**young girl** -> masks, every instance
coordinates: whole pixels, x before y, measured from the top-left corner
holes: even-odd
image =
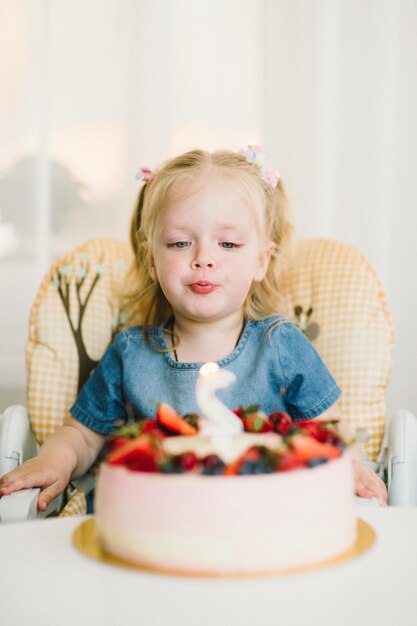
[[[138,419],[154,417],[157,402],[167,402],[181,414],[198,412],[194,389],[202,362],[214,361],[236,373],[237,383],[218,394],[230,408],[259,403],[265,412],[288,411],[295,420],[307,418],[342,418],[336,402],[341,393],[319,356],[295,325],[275,314],[279,306],[278,276],[293,232],[287,214],[284,189],[275,172],[266,172],[256,162],[256,152],[236,153],[221,150],[212,154],[196,150],[169,161],[154,172],[143,169],[145,182],[140,192],[131,232],[135,256],[134,280],[137,288],[129,301],[130,320],[144,320],[143,326],[133,326],[119,333],[82,389],[66,423],[51,436],[38,455],[0,480],[0,495],[33,486],[41,486],[38,506],[43,511],[52,499],[64,490],[70,479],[82,476],[96,460],[106,437],[122,421],[127,419],[126,406],[130,405]],[[359,446],[353,452],[357,495],[377,498],[386,504],[386,485],[360,460]]]

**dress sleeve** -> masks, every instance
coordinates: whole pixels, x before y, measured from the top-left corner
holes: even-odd
[[[123,353],[126,342],[126,336],[120,332],[108,348],[93,373],[83,386],[70,412],[76,419],[91,429],[102,434],[111,434],[121,421],[126,421],[126,411],[123,390]]]
[[[279,356],[285,382],[285,398],[289,413],[296,420],[316,417],[334,404],[340,397],[341,391],[316,350],[297,327],[292,323],[284,323],[279,326]]]

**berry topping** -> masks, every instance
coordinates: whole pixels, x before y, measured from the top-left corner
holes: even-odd
[[[135,471],[144,471],[149,472],[158,470],[158,462],[161,456],[164,454],[160,446],[159,440],[148,434],[143,434],[136,438],[130,439],[124,444],[112,450],[107,458],[107,462],[112,465],[124,465]]]
[[[198,461],[197,455],[194,452],[190,451],[191,452],[186,452],[178,456],[180,466],[181,466],[184,471],[190,471],[194,469],[197,465]]]
[[[159,435],[163,435],[162,434],[155,420],[151,419],[146,419],[141,422],[140,423],[141,427],[140,431],[142,434],[147,433],[151,433]]]
[[[259,404],[251,404],[253,405],[245,406],[241,406],[238,408],[233,410],[233,411],[236,415],[242,419],[253,413],[255,413],[259,410],[260,406]]]
[[[277,471],[278,463],[278,453],[264,446],[252,446],[245,451],[241,456],[232,463],[227,466],[225,472],[228,475],[238,475],[257,474],[270,473]]]
[[[225,468],[225,464],[221,458],[215,454],[211,454],[202,459],[202,474],[207,475],[219,475],[224,473]]]
[[[292,420],[289,414],[277,411],[268,416],[255,405],[248,407],[240,407],[234,411],[242,420],[246,432],[236,437],[226,437],[221,442],[198,432],[199,416],[194,414],[187,414],[183,418],[167,404],[161,403],[157,409],[156,420],[146,419],[123,426],[108,440],[104,450],[110,450],[106,458],[110,465],[122,465],[133,471],[158,472],[169,474],[182,474],[186,473],[228,476],[261,474],[293,470],[301,467],[312,468],[341,456],[346,445],[337,429],[338,422],[333,420]]]
[[[272,431],[273,427],[266,414],[261,411],[257,411],[252,413],[251,413],[242,418],[243,425],[246,432],[250,432],[261,433]]]
[[[309,467],[311,468],[321,464],[327,463],[329,459],[326,457],[313,457],[306,463],[307,467]]]
[[[300,458],[293,452],[288,451],[278,456],[278,471],[286,471],[293,470],[300,467],[304,466],[304,461]]]
[[[122,447],[127,443],[131,441],[131,438],[129,438],[125,436],[114,436],[116,437],[112,438],[111,445],[111,450],[115,450]]]
[[[267,448],[262,446],[250,448],[242,457],[240,466],[237,473],[241,475],[250,474],[258,474],[271,473],[277,470],[277,454]]]
[[[320,442],[312,437],[302,434],[295,434],[290,441],[290,446],[301,460],[305,461],[309,461],[315,457],[335,458],[339,457],[341,453],[340,449],[330,444]]]
[[[272,425],[274,431],[282,435],[285,435],[290,427],[292,426],[293,422],[291,417],[288,413],[284,412],[273,412],[269,417],[269,421]]]
[[[193,413],[189,413],[189,414],[184,415],[182,419],[190,425],[195,428],[196,432],[198,430],[199,426],[199,419],[200,419],[198,415]]]
[[[158,423],[169,431],[173,433],[184,435],[192,435],[196,434],[197,430],[196,428],[182,418],[180,416],[171,406],[165,403],[158,404],[156,415]]]

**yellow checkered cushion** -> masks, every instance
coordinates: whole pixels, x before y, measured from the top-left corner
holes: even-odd
[[[316,239],[302,241],[298,246],[294,264],[282,278],[282,289],[284,296],[283,312],[296,322],[312,341],[343,392],[340,403],[342,409],[352,422],[354,430],[359,427],[364,428],[372,437],[364,446],[371,459],[375,460],[381,446],[386,416],[385,395],[391,370],[393,341],[393,324],[379,279],[363,255],[353,247],[336,241]]]
[[[74,492],[70,494],[69,498],[67,503],[60,513],[60,517],[65,517],[80,516],[85,514],[87,510],[87,506],[86,497],[84,492],[81,488],[77,488]]]
[[[114,334],[122,323],[121,294],[130,260],[130,250],[128,244],[112,240],[95,240],[88,242],[62,257],[52,266],[42,283],[30,314],[29,333],[26,349],[28,392],[28,410],[37,442],[41,445],[57,426],[61,425],[77,395],[79,389],[104,352]],[[76,497],[78,504],[67,505],[68,510],[73,512],[83,507],[85,500],[77,491]]]

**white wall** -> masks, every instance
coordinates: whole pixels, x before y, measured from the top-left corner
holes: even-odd
[[[392,406],[404,405],[417,412],[417,399],[414,392],[417,363],[417,296],[412,288],[417,267],[416,222],[417,178],[414,173],[417,153],[417,27],[416,0],[155,0],[151,3],[140,0],[0,0],[0,215],[18,228],[19,246],[14,255],[0,259],[0,298],[10,306],[0,308],[0,387],[24,387],[23,347],[28,306],[49,259],[90,236],[116,236],[124,238],[136,189],[135,172],[140,165],[157,163],[183,150],[194,147],[237,149],[249,143],[265,143],[270,165],[280,170],[292,199],[297,223],[304,236],[330,236],[355,244],[368,256],[384,281],[396,327],[395,369],[389,398]],[[11,280],[19,283],[19,291],[11,290]]]

